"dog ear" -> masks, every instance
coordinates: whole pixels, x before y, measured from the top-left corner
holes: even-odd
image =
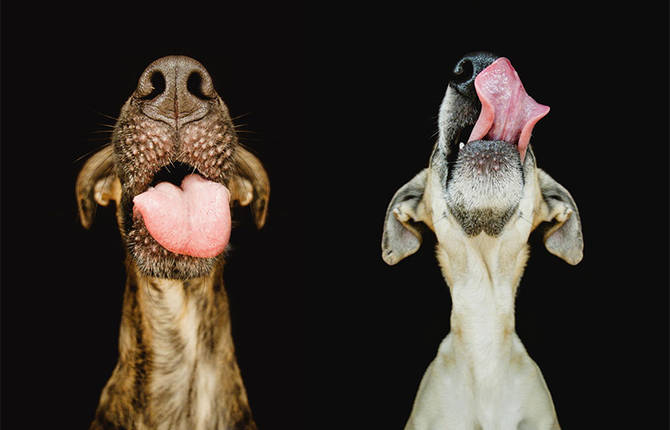
[[[244,148],[240,146],[236,149],[237,165],[237,175],[234,176],[230,184],[230,188],[232,199],[243,206],[251,204],[251,208],[256,226],[260,229],[265,223],[267,213],[270,190],[269,178],[260,160]]]
[[[422,237],[416,223],[421,221],[418,215],[425,187],[427,169],[424,169],[395,193],[388,207],[385,218],[382,240],[382,258],[388,265],[393,265],[417,251],[421,245]]]
[[[575,265],[583,259],[583,239],[580,218],[576,204],[568,191],[541,169],[537,169],[544,205],[545,221],[554,222],[544,232],[544,240],[545,246],[549,252],[561,258],[570,264]]]
[[[88,230],[92,224],[97,204],[107,206],[110,200],[120,201],[121,189],[120,183],[115,173],[114,165],[113,146],[109,145],[104,148],[92,156],[84,165],[78,176],[76,183],[75,191],[80,219],[82,226]]]

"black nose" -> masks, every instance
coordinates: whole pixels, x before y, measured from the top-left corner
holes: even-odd
[[[134,96],[142,101],[141,108],[144,114],[153,119],[165,122],[177,128],[188,122],[197,120],[205,116],[209,110],[211,101],[216,97],[211,78],[205,68],[198,62],[191,58],[183,56],[168,56],[159,59],[150,64],[141,76]]]
[[[481,51],[465,55],[456,65],[453,71],[454,76],[450,82],[451,86],[462,95],[471,98],[475,98],[476,94],[474,86],[474,81],[477,75],[496,60],[498,56],[491,53]]]

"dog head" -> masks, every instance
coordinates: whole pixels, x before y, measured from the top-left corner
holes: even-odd
[[[239,145],[235,130],[227,108],[214,89],[211,77],[200,63],[185,56],[168,56],[152,62],[140,76],[137,88],[123,106],[113,131],[111,144],[94,155],[86,162],[77,179],[76,192],[81,224],[88,229],[93,221],[96,205],[106,206],[112,200],[116,202],[118,222],[123,242],[136,266],[144,275],[165,278],[182,279],[204,276],[219,261],[228,243],[231,228],[230,209],[233,204],[250,205],[258,228],[265,224],[269,194],[269,182],[266,172],[258,159]]]
[[[396,192],[387,210],[382,241],[382,256],[385,262],[392,265],[417,251],[421,243],[421,226],[426,225],[436,233],[439,249],[452,256],[462,255],[466,248],[496,248],[504,254],[516,256],[526,250],[529,233],[540,225],[544,230],[544,242],[547,250],[574,265],[582,259],[583,243],[579,214],[574,201],[567,190],[536,166],[536,159],[529,144],[530,132],[537,121],[550,109],[537,103],[527,95],[515,71],[508,60],[488,53],[468,54],[458,62],[454,70],[455,77],[449,84],[439,112],[439,136],[427,167]]]

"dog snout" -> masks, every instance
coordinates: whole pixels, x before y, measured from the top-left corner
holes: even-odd
[[[468,54],[460,59],[453,70],[454,76],[450,82],[451,86],[462,95],[472,99],[476,99],[476,94],[474,84],[475,79],[478,74],[496,60],[498,56],[494,54],[480,51]]]
[[[159,59],[150,64],[140,77],[134,98],[140,103],[142,112],[150,118],[167,123],[176,129],[188,122],[195,121],[205,116],[209,111],[211,102],[216,98],[216,93],[210,76],[206,69],[198,62],[191,58],[183,56],[167,56]]]

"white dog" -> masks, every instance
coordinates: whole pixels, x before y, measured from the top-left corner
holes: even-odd
[[[582,260],[583,242],[580,221],[576,205],[567,190],[538,168],[529,141],[533,125],[550,110],[529,97],[508,60],[486,53],[473,53],[461,59],[454,70],[458,76],[449,85],[439,112],[440,134],[427,167],[396,192],[387,211],[382,242],[383,260],[392,265],[418,250],[421,242],[420,222],[429,227],[438,236],[437,257],[452,296],[451,331],[441,344],[436,357],[422,379],[406,429],[410,430],[429,429],[560,429],[551,396],[539,368],[529,356],[515,331],[514,307],[515,293],[528,257],[528,237],[537,226],[544,229],[545,248],[572,265]],[[473,126],[469,136],[465,130]]]

